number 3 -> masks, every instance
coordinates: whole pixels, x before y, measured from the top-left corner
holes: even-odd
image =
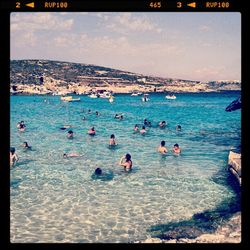
[[[177,2],[177,8],[181,8],[182,7],[182,3],[181,2]]]

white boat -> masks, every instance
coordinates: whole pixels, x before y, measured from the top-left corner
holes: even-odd
[[[134,92],[130,95],[133,96],[138,96],[143,94],[140,92]]]
[[[80,101],[80,98],[74,98],[71,96],[62,96],[61,99],[62,101],[73,102]]]
[[[99,93],[100,98],[109,98],[113,95],[109,92],[102,92],[104,93]]]
[[[149,95],[148,94],[144,94],[143,98],[142,96],[142,101],[145,102],[149,101],[150,99],[149,100]]]
[[[88,97],[93,98],[98,98],[98,94],[94,93],[90,93],[92,94],[88,95]]]
[[[170,95],[166,95],[166,97],[164,98],[169,99],[176,99],[176,96],[172,94]]]

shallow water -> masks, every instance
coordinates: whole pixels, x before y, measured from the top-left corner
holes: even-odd
[[[230,186],[224,181],[218,182],[213,179],[225,179],[227,162],[228,153],[231,147],[237,147],[241,142],[241,111],[225,112],[226,106],[239,96],[235,94],[211,94],[178,94],[176,100],[167,100],[163,94],[151,94],[149,102],[145,103],[138,97],[127,95],[116,95],[114,103],[110,104],[107,99],[93,99],[81,95],[81,102],[63,103],[58,96],[11,96],[11,146],[15,147],[20,159],[17,165],[11,171],[11,242],[73,242],[77,243],[94,242],[129,242],[150,237],[148,230],[151,225],[173,222],[190,219],[192,215],[223,204],[228,205],[228,201],[235,199],[236,195]],[[179,157],[170,153],[166,156],[159,155],[156,150],[162,140],[166,140],[166,145],[169,151],[176,142],[181,146],[182,153]],[[133,162],[133,169],[131,173],[124,173],[118,163],[122,155],[130,152]],[[153,123],[145,136],[133,133],[134,124],[142,125],[144,117]],[[104,173],[113,177],[99,180],[91,177],[96,167],[101,167]],[[59,129],[65,124],[71,124],[75,139],[69,140],[66,136],[68,129],[64,130]],[[115,134],[118,146],[112,150],[108,146],[110,134]],[[27,130],[23,133],[17,131],[16,125],[19,120],[25,120]],[[77,152],[81,156],[63,159],[63,152]],[[21,146],[25,140],[33,147],[31,151],[24,151]],[[96,136],[90,137],[87,132],[92,125],[96,128]],[[157,124],[164,119],[168,124],[165,129],[158,129]],[[116,113],[123,113],[125,119],[121,121],[113,118]],[[183,131],[175,132],[175,126],[180,123]],[[95,115],[96,110],[100,112],[100,116]],[[92,110],[91,114],[86,113],[88,109]],[[81,120],[85,116],[87,120]]]

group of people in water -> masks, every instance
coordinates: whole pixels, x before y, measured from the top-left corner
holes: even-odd
[[[132,163],[132,159],[131,154],[127,153],[126,155],[122,156],[122,157],[119,162],[119,165],[123,167],[126,172],[132,171],[131,170],[133,165]],[[138,124],[135,124],[134,129],[134,133],[140,132],[138,133],[143,134],[147,133],[146,127],[150,127],[152,126],[151,122],[144,118],[142,128],[140,129]],[[14,166],[18,161],[19,159],[18,155],[17,155],[14,147],[10,147],[10,166]],[[166,142],[164,140],[160,142],[160,145],[157,150],[160,154],[164,155],[168,154],[168,150],[166,146],[165,147]],[[179,155],[181,153],[181,149],[177,143],[173,145],[172,149],[172,153]],[[111,134],[110,137],[109,142],[109,146],[113,147],[117,145],[116,139],[114,134]],[[18,121],[17,127],[20,132],[24,132],[26,128],[24,121],[20,121],[19,123]],[[81,156],[77,153],[64,153],[62,158],[76,157]],[[67,138],[69,139],[73,139],[74,137],[74,133],[71,128],[67,133]],[[26,150],[30,150],[32,148],[26,141],[22,143],[22,147]],[[163,120],[157,124],[159,128],[165,128],[167,124],[167,122]],[[88,134],[92,136],[96,134],[96,131],[94,127],[92,127],[88,130]],[[122,120],[124,118],[123,114],[115,114],[114,118]],[[100,175],[102,174],[102,170],[101,168],[97,168],[94,173],[96,175]],[[59,129],[63,130],[68,129],[72,127],[71,125],[65,125]],[[176,131],[181,131],[181,127],[182,126],[178,125],[176,127]],[[99,110],[94,113],[98,116],[100,115]],[[90,114],[92,110],[88,110],[88,114]]]
[[[165,145],[165,141],[163,141],[165,140],[161,141],[160,146],[158,148],[158,152],[160,152],[162,154],[167,154],[168,152],[168,150]],[[181,152],[181,150],[178,144],[177,143],[175,144],[174,145],[172,149],[172,152],[175,154],[180,154]]]
[[[18,162],[19,158],[16,152],[16,151],[15,147],[10,147],[10,167],[12,167]],[[25,142],[23,142],[22,146],[24,150],[30,150],[33,148],[29,145],[28,144],[25,140]]]
[[[122,166],[125,172],[130,172],[132,169],[133,164],[132,161],[131,156],[128,152],[126,155],[122,156],[122,158],[120,160],[119,165]],[[103,174],[103,172],[101,168],[99,167],[95,169],[94,174],[92,177],[95,179],[97,178],[95,177],[101,177]]]

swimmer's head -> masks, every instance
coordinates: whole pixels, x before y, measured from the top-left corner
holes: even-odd
[[[73,134],[73,132],[74,131],[70,130],[69,129],[68,134]]]
[[[24,142],[23,143],[24,147],[28,147],[28,143],[26,141]]]
[[[142,129],[145,129],[145,126],[142,126]]]
[[[15,148],[14,147],[10,147],[10,153],[14,154],[15,152]]]
[[[179,130],[181,130],[181,125],[177,125],[176,129]]]
[[[96,168],[95,171],[95,175],[101,175],[102,173],[102,169],[100,168]]]
[[[67,158],[67,154],[65,152],[63,155],[63,158]]]
[[[115,138],[115,135],[113,134],[111,134],[110,138],[113,139]]]
[[[179,145],[178,144],[174,144],[174,148],[175,147],[179,148]]]
[[[127,161],[131,160],[131,156],[128,152],[125,156],[126,160]]]
[[[161,146],[165,146],[165,141],[161,141]]]

